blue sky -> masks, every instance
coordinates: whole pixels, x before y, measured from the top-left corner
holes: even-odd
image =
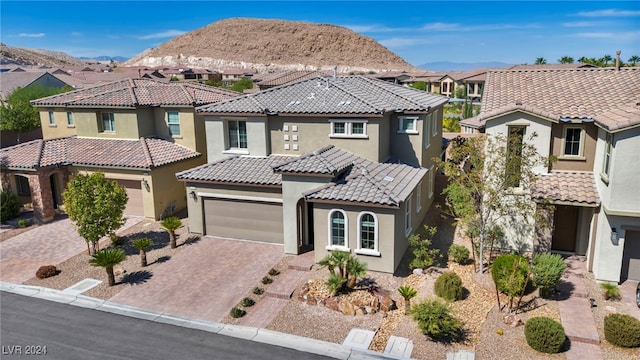
[[[215,1],[176,2],[150,1],[83,1],[59,2],[11,1],[1,0],[0,5],[0,41],[11,46],[39,48],[62,51],[74,56],[133,56],[150,47],[155,47],[177,35],[205,26],[218,20],[233,17],[280,19],[340,25],[372,38],[414,65],[437,61],[470,62],[498,61],[516,64],[534,62],[537,57],[544,57],[551,64],[563,56],[599,58],[606,54],[615,57],[615,50],[622,50],[623,60],[640,53],[640,3],[635,1],[503,1],[493,2],[471,1],[320,1],[235,1],[231,2]]]

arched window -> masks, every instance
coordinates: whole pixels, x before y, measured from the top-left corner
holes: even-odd
[[[358,248],[356,249],[356,253],[366,255],[380,256],[379,250],[378,231],[378,223],[376,215],[370,212],[361,212],[358,217]]]
[[[329,237],[328,248],[348,248],[348,233],[347,218],[346,213],[342,210],[336,209],[329,212]]]

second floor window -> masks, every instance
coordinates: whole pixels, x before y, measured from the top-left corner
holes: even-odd
[[[169,111],[171,112],[167,112],[167,120],[169,131],[171,136],[180,136],[181,134],[180,129],[179,112],[175,111]]]
[[[582,153],[582,138],[583,132],[582,128],[578,127],[566,127],[565,130],[565,136],[564,149],[563,156],[580,156]]]
[[[73,117],[73,113],[71,112],[67,112],[67,125],[69,126],[73,126],[74,124]]]
[[[337,137],[367,137],[366,126],[366,120],[341,120],[330,120],[331,127],[331,131],[330,136]]]
[[[55,125],[54,111],[53,113],[53,111],[49,111],[48,114],[49,121],[49,125]]]
[[[247,149],[247,138],[246,121],[228,121],[228,142],[230,148],[241,149]]]
[[[110,112],[105,112],[101,113],[101,131],[106,132],[115,132],[115,128],[114,113]]]
[[[416,134],[418,133],[417,128],[417,117],[413,116],[409,117],[399,117],[399,128],[398,132],[403,133],[412,133]],[[428,129],[427,132],[428,134]]]
[[[612,150],[613,138],[613,134],[610,133],[606,133],[605,147],[603,157],[603,164],[602,173],[608,177],[610,173],[611,160]]]
[[[525,126],[509,126],[508,131],[506,160],[505,167],[506,175],[505,187],[519,187],[521,182],[522,160],[521,156],[523,147],[523,141],[525,133]]]

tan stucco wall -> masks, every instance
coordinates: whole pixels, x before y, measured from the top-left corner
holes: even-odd
[[[423,161],[422,156],[424,129],[424,124],[425,114],[417,115],[418,119],[416,123],[417,133],[407,133],[399,132],[399,120],[400,116],[393,116],[391,120],[390,133],[389,132],[391,156],[402,161],[403,162],[412,165],[421,165]]]
[[[137,114],[137,125],[139,132],[140,137],[154,136],[154,135],[162,137],[161,134],[156,132],[156,128],[154,119],[157,108],[140,108],[136,110]]]
[[[113,139],[138,139],[140,135],[138,127],[138,122],[136,110],[112,109],[73,109],[74,119],[78,136],[83,137],[93,137]],[[115,132],[99,132],[99,121],[98,114],[101,112],[114,112]],[[45,113],[42,121],[48,121],[48,115]]]
[[[592,123],[576,124],[552,123],[552,154],[557,157],[557,161],[553,165],[553,170],[586,171],[592,171],[593,169],[598,130],[596,126]],[[566,127],[581,127],[584,131],[584,140],[582,156],[578,158],[576,157],[562,157],[565,142],[564,133]]]
[[[204,129],[203,117],[194,115],[194,108],[176,108],[160,107],[153,109],[153,118],[150,119],[153,125],[153,132],[157,136],[196,151],[206,154],[206,135]],[[180,132],[180,136],[171,136],[169,132],[167,112],[173,112],[175,111],[179,112]],[[196,123],[197,120],[201,123]]]
[[[210,163],[234,155],[266,156],[270,154],[270,150],[268,147],[268,135],[267,130],[266,117],[233,117],[205,116],[205,121],[207,158]],[[236,151],[229,151],[228,146],[227,120],[238,121],[246,121],[247,139],[247,149],[239,149]]]
[[[76,126],[77,120],[74,113],[74,126],[68,126],[67,119],[67,111],[72,111],[72,110],[57,108],[41,108],[39,113],[41,124],[43,139],[50,139],[70,136],[76,134]],[[53,111],[54,115],[55,125],[49,125],[49,111]]]
[[[441,107],[433,109],[431,113],[436,120],[429,125],[429,134],[424,134],[421,136],[429,136],[429,147],[425,148],[424,145],[424,137],[422,140],[422,146],[419,148],[422,149],[421,156],[421,160],[420,164],[422,167],[429,168],[434,164],[433,158],[440,158],[443,151],[442,146],[442,133],[443,111]],[[423,132],[426,127],[425,125],[427,121],[423,121]],[[434,134],[432,127],[434,123],[436,130]],[[425,119],[429,119],[428,115]]]

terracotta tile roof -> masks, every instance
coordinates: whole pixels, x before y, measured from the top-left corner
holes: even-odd
[[[164,105],[187,106],[201,105],[220,101],[239,96],[238,93],[210,86],[185,82],[165,82],[149,79],[126,79],[53,96],[31,101],[34,106],[95,107],[105,106],[131,108],[139,106]]]
[[[214,104],[202,106],[197,109],[198,113],[215,114],[241,113],[260,114],[381,114],[388,111],[425,112],[431,107],[442,105],[448,101],[446,97],[389,83],[384,81],[361,76],[347,76],[345,77],[319,77],[283,85],[252,94]]]
[[[254,80],[260,88],[264,88],[273,87],[293,82],[316,77],[326,75],[331,75],[327,72],[321,71],[286,71],[282,72],[267,74],[258,81],[257,82],[255,76]]]
[[[630,105],[612,109],[596,116],[595,121],[604,128],[612,132],[615,132],[624,129],[640,125],[640,102]]]
[[[281,163],[273,167],[274,171],[279,173],[318,174],[325,174],[334,176],[340,173],[353,164],[358,158],[357,156],[330,145],[309,153],[292,159],[286,162]]]
[[[618,70],[614,68],[578,68],[558,70],[550,69],[526,70],[496,70],[488,72],[482,104],[481,116],[484,120],[491,116],[513,110],[518,106],[551,118],[557,121],[561,118],[570,119],[595,119],[597,115],[630,103],[636,103],[640,101],[640,67],[626,67]]]
[[[532,187],[532,197],[535,199],[543,199],[551,201],[553,203],[569,203],[579,205],[585,205],[598,206],[600,201],[593,173],[589,172],[565,171],[551,171],[550,173],[539,175],[537,180]]]
[[[579,63],[574,63],[572,64],[526,64],[514,65],[501,68],[501,69],[506,70],[560,70],[567,69],[590,68],[597,68],[597,66],[589,64]]]
[[[271,185],[281,185],[281,174],[274,172],[272,166],[284,162],[291,160],[292,156],[271,155],[267,157],[232,157],[177,173],[176,176],[179,180],[191,181],[199,181],[220,182],[240,184]]]
[[[10,169],[35,169],[48,166],[61,165],[105,166],[140,169],[150,169],[200,156],[201,154],[184,147],[165,140],[153,138],[141,138],[137,140],[100,139],[92,138],[80,138],[70,137],[46,140],[36,140],[0,150],[0,167]]]

